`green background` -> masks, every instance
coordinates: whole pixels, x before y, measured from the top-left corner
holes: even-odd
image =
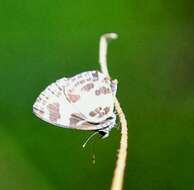
[[[108,59],[111,76],[120,80],[117,95],[126,114],[129,132],[129,146],[124,189],[130,190],[194,190],[194,34],[194,6],[192,1],[184,0],[169,1],[165,0],[148,1],[136,0],[106,0],[91,1],[81,0],[76,1],[16,0],[1,0],[0,5],[0,79],[1,83],[0,98],[0,190],[70,190],[77,189],[90,190],[109,189],[113,172],[120,135],[119,130],[114,129],[108,139],[102,141],[97,138],[84,149],[81,145],[90,132],[77,131],[54,127],[36,118],[32,113],[32,105],[39,93],[50,83],[64,76],[71,76],[86,70],[99,69],[98,60],[98,51],[99,35],[108,32],[115,32],[119,33],[119,39],[110,44]],[[96,156],[96,164],[92,164],[92,156],[94,152]]]

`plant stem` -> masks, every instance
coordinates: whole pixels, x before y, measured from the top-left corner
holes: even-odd
[[[123,112],[119,102],[117,98],[115,98],[115,108],[118,114],[120,120],[121,126],[121,130],[120,149],[119,147],[118,152],[114,174],[112,180],[111,190],[122,190],[124,178],[126,163],[127,154],[128,138],[128,134],[127,123],[124,112]],[[107,63],[107,54],[108,40],[116,39],[117,38],[117,34],[115,33],[106,33],[108,34],[103,34],[100,39],[99,56],[99,61],[102,73],[106,75],[110,80],[111,78],[108,70]]]

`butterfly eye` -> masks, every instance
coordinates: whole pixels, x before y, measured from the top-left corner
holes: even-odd
[[[106,132],[104,131],[98,131],[100,135],[105,136],[106,134]]]

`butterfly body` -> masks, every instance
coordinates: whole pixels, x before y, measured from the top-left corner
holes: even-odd
[[[108,136],[110,130],[115,126],[116,116],[114,112],[114,100],[117,88],[117,82],[109,80],[106,76],[101,73],[97,71],[88,71],[76,75],[72,77],[68,78],[63,78],[58,80],[47,87],[38,97],[35,102],[33,106],[33,112],[41,119],[45,121],[54,125],[66,128],[70,128],[84,130],[92,130],[97,131],[104,137]]]

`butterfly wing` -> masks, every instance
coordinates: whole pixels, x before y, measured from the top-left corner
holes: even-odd
[[[116,93],[116,87],[117,85],[115,81],[113,81],[109,80],[106,76],[101,73],[97,71],[89,71],[76,75],[68,80],[68,82],[69,82],[65,88],[65,93],[68,100],[71,104],[77,110],[84,115],[87,121],[96,123],[100,123],[104,121],[108,118],[112,116],[114,107],[114,97]]]
[[[68,128],[73,128],[83,130],[95,130],[99,129],[103,127],[101,124],[97,123],[94,124],[87,122],[85,116],[76,110],[74,106],[68,101],[64,92],[65,89],[68,85],[70,81],[66,78],[63,78],[53,83],[46,88],[38,97],[35,102],[33,106],[33,113],[41,119],[51,124],[53,124],[57,126]]]

